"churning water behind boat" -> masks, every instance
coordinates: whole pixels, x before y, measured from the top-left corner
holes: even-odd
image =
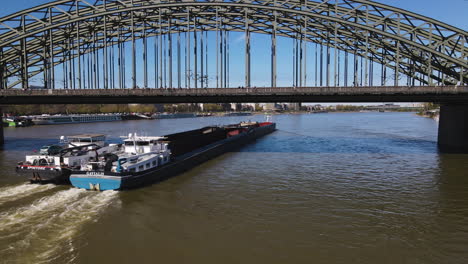
[[[58,187],[55,185],[49,184],[45,185],[41,185],[25,183],[25,184],[0,188],[0,205],[4,204],[4,203],[13,201],[21,199],[32,195],[38,193],[46,191]]]
[[[77,234],[83,225],[97,218],[99,212],[112,203],[118,196],[118,192],[111,191],[98,193],[88,192],[84,190],[76,189],[67,189],[52,194],[35,201],[31,204],[13,208],[5,212],[0,213],[0,245],[4,245],[0,249],[0,254],[3,256],[2,263],[10,261],[17,263],[46,263],[52,260],[57,260],[62,263],[70,262],[76,257],[75,246],[74,242],[78,235]]]

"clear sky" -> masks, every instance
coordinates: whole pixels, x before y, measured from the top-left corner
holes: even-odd
[[[468,30],[468,20],[467,16],[468,12],[468,0],[378,0],[378,2],[401,8],[427,16],[466,30]],[[0,16],[5,16],[17,11],[53,1],[43,0],[3,0],[2,7],[0,10]]]

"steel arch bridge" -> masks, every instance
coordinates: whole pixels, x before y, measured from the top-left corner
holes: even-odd
[[[194,32],[195,44],[197,36],[203,41],[203,32],[216,32],[216,73],[217,87],[228,87],[229,61],[226,57],[226,32],[234,31],[245,32],[245,86],[251,87],[251,70],[250,33],[259,33],[271,35],[271,87],[277,87],[277,58],[276,37],[281,36],[295,39],[294,86],[305,86],[307,62],[303,43],[316,43],[327,50],[325,62],[320,59],[320,71],[326,71],[326,85],[340,86],[340,75],[346,75],[343,79],[344,86],[348,86],[348,54],[355,60],[350,62],[355,72],[350,74],[352,86],[372,85],[374,72],[373,63],[381,64],[382,86],[388,80],[387,71],[393,72],[392,82],[396,86],[401,85],[400,74],[407,77],[406,85],[412,86],[417,82],[421,85],[468,85],[468,32],[432,19],[394,7],[367,0],[181,0],[170,1],[150,0],[60,0],[18,12],[0,19],[0,88],[5,89],[19,87],[28,89],[32,77],[40,76],[43,80],[45,88],[52,89],[57,88],[57,67],[63,66],[63,76],[64,88],[73,89],[94,88],[108,89],[117,88],[114,82],[118,77],[121,88],[137,88],[137,50],[135,42],[141,38],[144,46],[144,87],[148,87],[148,65],[147,39],[154,38],[155,52],[155,71],[155,87],[162,86],[162,73],[168,71],[169,87],[173,87],[173,63],[177,64],[177,77],[179,86],[183,77],[188,84],[186,88],[191,88],[190,80],[196,87],[204,87],[207,59],[203,54],[203,45],[193,47],[193,67],[189,56],[185,56],[185,68],[181,70],[180,39],[179,35],[177,52],[172,51],[172,38],[179,33],[190,35]],[[131,60],[131,87],[125,86],[125,55],[122,51],[126,42],[132,43]],[[169,44],[167,64],[160,58],[163,37]],[[334,62],[330,61],[329,47],[335,50]],[[190,42],[186,42],[185,49],[191,52]],[[357,68],[360,59],[361,72],[360,77]],[[190,77],[193,69],[195,77]],[[173,57],[177,53],[176,63]],[[340,63],[346,63],[345,69]]]

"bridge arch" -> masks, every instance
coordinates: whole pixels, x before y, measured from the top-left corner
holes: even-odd
[[[0,75],[2,88],[12,88],[19,84],[23,87],[29,87],[29,79],[42,73],[45,87],[55,88],[54,68],[58,65],[69,63],[69,72],[72,67],[81,67],[81,56],[100,50],[103,58],[102,73],[105,88],[109,88],[109,79],[113,77],[107,64],[111,47],[126,42],[134,43],[139,39],[176,34],[180,32],[225,31],[237,31],[246,33],[246,50],[249,51],[250,33],[272,34],[272,65],[276,65],[276,47],[274,43],[277,35],[302,41],[314,42],[368,60],[375,61],[394,72],[394,84],[398,84],[399,73],[423,84],[468,84],[468,32],[435,20],[393,7],[370,1],[360,0],[294,0],[288,1],[278,0],[240,1],[218,0],[209,1],[109,0],[96,0],[91,3],[84,0],[59,0],[0,18]],[[135,50],[133,46],[132,67],[132,88],[136,86],[136,69]],[[246,86],[250,86],[250,54],[246,51]],[[78,88],[83,88],[81,70],[69,78],[78,79]],[[276,86],[276,66],[271,66],[272,86]],[[145,72],[145,86],[147,86],[147,77]]]

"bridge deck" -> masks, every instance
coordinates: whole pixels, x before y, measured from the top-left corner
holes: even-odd
[[[121,103],[211,103],[234,102],[425,102],[448,103],[468,103],[468,86],[453,86],[383,87],[314,87],[244,88],[218,88],[180,89],[176,88],[164,89],[149,88],[145,89],[97,89],[67,90],[63,89],[49,90],[44,89],[40,90],[8,89],[0,91],[0,104],[65,104],[98,103],[106,104]]]

